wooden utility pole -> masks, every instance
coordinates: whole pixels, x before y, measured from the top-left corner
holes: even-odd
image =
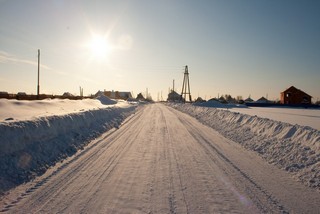
[[[173,78],[173,93],[175,90],[175,80]]]
[[[39,81],[40,75],[40,49],[38,49],[38,74],[37,89],[37,95],[39,99],[40,89],[40,85]]]
[[[148,99],[148,88],[146,88],[146,95],[145,99]]]

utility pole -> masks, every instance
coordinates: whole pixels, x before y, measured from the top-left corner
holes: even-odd
[[[39,100],[40,86],[39,82],[40,74],[40,49],[38,49],[38,74],[37,89],[37,96]]]
[[[148,99],[148,88],[146,88],[146,95],[145,99]]]
[[[189,101],[192,102],[192,100],[190,90],[189,75],[188,71],[188,67],[186,64],[185,68],[184,77],[182,89],[181,96],[182,101],[186,102],[187,95],[189,95]]]
[[[175,90],[174,91],[175,84],[175,80],[173,78],[173,93]]]
[[[83,89],[80,85],[80,97],[83,97]]]

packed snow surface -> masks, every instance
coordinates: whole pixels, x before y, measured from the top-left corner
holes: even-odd
[[[188,114],[196,118],[200,121],[216,130],[224,136],[242,145],[246,148],[256,152],[270,163],[274,164],[290,173],[305,184],[320,191],[320,131],[308,126],[295,125],[271,119],[234,112],[240,110],[236,109],[231,111],[226,109],[207,107],[185,104],[171,103],[170,106]]]

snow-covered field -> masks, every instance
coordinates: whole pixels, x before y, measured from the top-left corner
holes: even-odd
[[[45,172],[51,166],[57,162],[69,156],[74,154],[85,146],[92,140],[106,131],[113,128],[118,128],[124,119],[135,111],[138,103],[118,102],[111,100],[104,96],[100,96],[96,99],[74,100],[59,100],[23,101],[0,99],[0,196],[2,191],[6,190],[31,179]]]
[[[246,108],[231,108],[230,111],[237,112],[250,115],[255,116],[255,115],[259,117],[272,119],[273,120],[280,121],[288,123],[295,125],[296,124],[303,126],[309,126],[315,129],[316,129],[320,130],[320,108],[316,109],[294,108],[289,108],[269,107],[250,107]]]
[[[320,108],[306,108],[272,107],[248,107],[244,105],[226,104],[222,104],[216,101],[210,101],[200,104],[196,104],[197,106],[210,107],[229,110],[233,112],[237,112],[250,115],[252,116],[256,116],[264,118],[268,118],[274,120],[289,123],[293,125],[297,124],[303,126],[309,126],[315,129],[320,130]]]
[[[292,174],[297,179],[309,186],[320,190],[320,130],[307,126],[297,125],[279,121],[289,117],[275,116],[282,113],[270,113],[273,109],[266,109],[266,111],[261,111],[260,114],[267,118],[260,117],[257,110],[253,115],[255,116],[236,112],[248,112],[256,110],[241,108],[235,108],[227,110],[222,108],[216,108],[183,104],[171,103],[170,106],[188,114],[196,118],[200,121],[216,130],[224,136],[242,145],[248,149],[256,152],[267,161]],[[301,115],[308,115],[303,110],[299,111],[294,109],[296,116],[288,110],[286,115],[290,115],[292,121],[301,121]],[[306,117],[312,120],[316,117]],[[312,114],[318,111],[314,110]],[[274,118],[279,120],[268,119]]]

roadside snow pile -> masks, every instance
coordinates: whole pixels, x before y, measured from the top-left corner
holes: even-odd
[[[195,103],[194,105],[198,106],[207,107],[223,108],[227,108],[227,105],[225,104],[220,103],[219,101],[213,100],[209,100],[209,101],[201,103]]]
[[[7,190],[33,178],[37,175],[44,173],[50,166],[63,159],[74,154],[85,146],[92,140],[104,132],[120,125],[124,120],[128,116],[134,112],[138,105],[126,104],[127,105],[107,107],[60,115],[48,116],[39,117],[35,119],[7,122],[0,122],[0,194]]]
[[[94,99],[73,100],[65,99],[50,99],[29,101],[23,100],[14,100],[0,99],[0,122],[4,122],[6,121],[13,122],[11,121],[31,120],[45,116],[61,115],[79,112],[82,112],[88,110],[103,108],[107,107],[106,105],[110,106],[111,101],[110,103],[105,100],[109,98],[101,99],[106,104],[103,104],[100,100]],[[120,102],[115,105],[120,107],[122,104]]]
[[[96,99],[100,101],[103,105],[112,105],[117,104],[117,101],[111,99],[103,95],[99,95]]]
[[[275,165],[291,173],[302,182],[311,187],[320,190],[320,131],[306,126],[294,125],[286,123],[244,114],[214,108],[200,107],[187,104],[168,104],[169,106],[188,114],[196,118],[203,123],[213,128],[226,137],[236,142],[241,144],[246,148],[256,152],[270,163]]]
[[[109,97],[105,96],[103,92],[99,92],[97,97],[95,98],[98,100],[104,105],[112,105],[117,104],[117,101],[115,100],[110,99]]]
[[[206,107],[223,108],[227,108],[225,109],[232,108],[247,108],[247,106],[245,105],[236,104],[232,104],[228,103],[229,104],[224,104],[220,102],[217,100],[211,99],[206,102],[200,103],[196,103],[193,105],[198,106]]]

